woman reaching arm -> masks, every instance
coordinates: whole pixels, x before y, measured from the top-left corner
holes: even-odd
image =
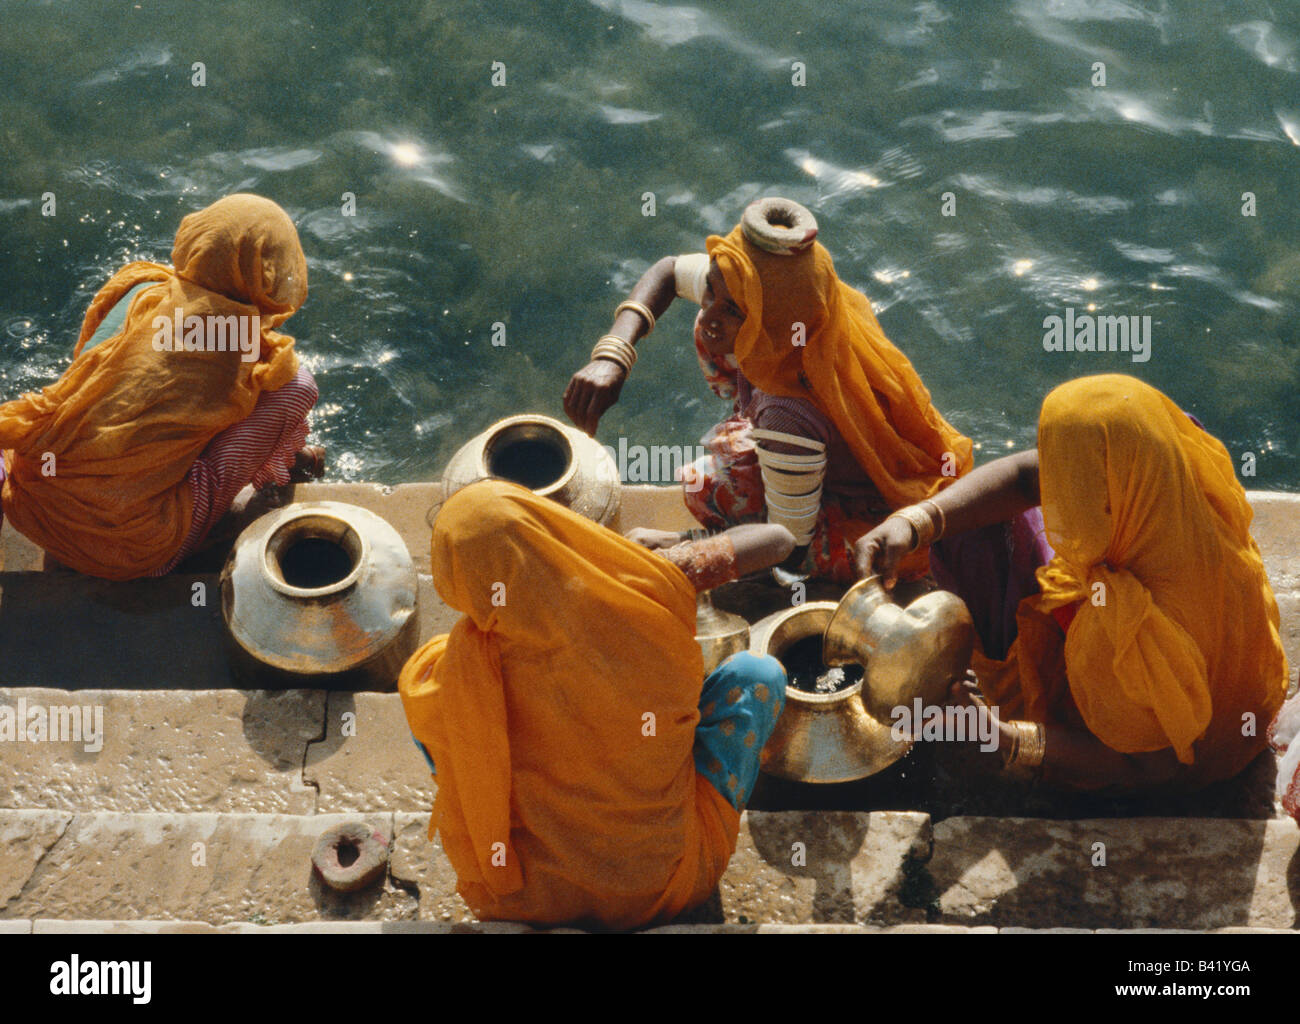
[[[1004,716],[1019,719],[1001,725],[1008,760],[1062,786],[1146,788],[1173,782],[1192,788],[1235,775],[1264,749],[1264,726],[1280,707],[1289,677],[1278,631],[1279,613],[1250,529],[1251,512],[1226,449],[1164,395],[1130,376],[1108,375],[1072,380],[1047,396],[1040,416],[1037,451],[991,463],[934,500],[904,509],[861,540],[857,554],[861,570],[888,574],[906,550],[943,532],[976,527],[1041,495],[1045,528],[1055,556],[1036,574],[1043,590],[1019,603],[1018,636],[1005,661],[976,657],[980,688]]]
[[[838,279],[830,254],[817,241],[817,224],[809,211],[788,200],[771,198],[752,203],[729,235],[708,238],[707,252],[658,262],[639,283],[622,315],[644,299],[643,332],[678,294],[702,305],[695,323],[695,349],[706,381],[718,396],[732,401],[732,414],[702,440],[708,453],[682,473],[685,503],[695,518],[708,529],[764,520],[787,526],[796,537],[801,571],[847,583],[852,577],[852,543],[895,508],[939,492],[972,466],[971,443],[943,419],[908,358],[886,338],[865,295]],[[594,363],[575,375],[565,395],[566,410],[578,425],[590,431],[615,398],[636,354],[628,340],[606,336],[596,347]],[[902,566],[910,576],[925,572],[923,552]],[[617,369],[592,367],[602,361],[620,364]]]

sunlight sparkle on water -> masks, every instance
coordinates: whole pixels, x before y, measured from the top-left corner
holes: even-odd
[[[416,144],[408,142],[394,144],[391,151],[392,160],[401,167],[416,167],[421,161],[421,154],[420,147]]]
[[[1033,261],[1028,259],[1019,259],[1014,262],[1012,266],[1013,273],[1017,276],[1022,276],[1034,266]]]

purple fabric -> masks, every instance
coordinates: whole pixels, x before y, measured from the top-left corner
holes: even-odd
[[[1007,522],[940,539],[930,549],[931,572],[940,587],[961,597],[970,611],[985,654],[994,659],[1004,659],[1017,635],[1016,611],[1023,598],[1040,592],[1035,570],[1050,561],[1054,552],[1047,540],[1040,506],[1035,507]]]

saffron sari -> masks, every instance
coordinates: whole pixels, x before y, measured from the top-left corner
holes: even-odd
[[[274,330],[300,307],[307,295],[307,266],[293,222],[276,203],[255,195],[237,193],[183,219],[174,242],[171,267],[144,261],[120,269],[97,293],[85,316],[71,364],[55,384],[0,406],[0,444],[9,471],[3,489],[3,512],[17,529],[64,564],[83,573],[113,580],[143,576],[163,565],[180,549],[190,530],[194,500],[186,475],[204,448],[219,432],[250,415],[261,392],[275,390],[293,380],[299,368],[292,338]],[[239,349],[159,351],[155,319],[233,317],[259,323],[257,360],[247,360]],[[131,300],[122,330],[86,351],[82,349],[110,310],[134,287],[153,282]]]
[[[973,467],[972,442],[951,426],[933,406],[930,395],[909,360],[885,335],[866,297],[839,279],[829,252],[818,242],[793,256],[768,253],[749,243],[739,225],[726,236],[711,236],[706,243],[745,319],[735,339],[734,357],[744,378],[767,395],[810,401],[831,423],[890,510],[928,499]],[[824,555],[828,564],[839,562],[838,576],[848,576],[848,550],[879,521],[847,518],[837,509],[834,525],[834,551]],[[907,574],[924,574],[928,564],[925,550],[911,554],[900,567]],[[860,502],[847,504],[849,511],[861,511]]]
[[[411,731],[436,765],[437,794],[430,822],[457,874],[460,893],[478,917],[552,924],[572,922],[618,929],[665,921],[708,897],[726,867],[738,835],[739,811],[695,765],[703,672],[702,653],[694,638],[696,594],[685,574],[667,559],[514,484],[485,480],[458,491],[442,506],[435,522],[431,546],[433,581],[445,603],[464,614],[449,634],[436,638],[411,656],[398,683]]]
[[[1279,613],[1258,548],[1249,531],[1252,514],[1226,448],[1159,391],[1127,375],[1103,375],[1074,380],[1052,391],[1042,405],[1038,438],[1043,519],[1055,557],[1037,573],[1042,592],[1020,602],[1018,637],[1006,661],[976,663],[985,694],[1007,715],[1085,728],[1110,748],[1125,754],[1172,749],[1182,766],[1181,781],[1194,788],[1236,774],[1266,747],[1266,727],[1282,704],[1287,685],[1287,665],[1279,634]],[[1052,612],[1065,608],[1076,609],[1064,633]]]

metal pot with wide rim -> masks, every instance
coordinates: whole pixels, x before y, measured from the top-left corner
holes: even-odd
[[[445,467],[442,479],[445,497],[476,480],[493,477],[508,479],[601,524],[608,525],[618,512],[621,486],[617,466],[605,448],[589,436],[550,417],[524,413],[501,420],[459,449]]]
[[[840,783],[860,779],[882,771],[906,755],[912,746],[912,740],[893,737],[890,724],[873,716],[863,703],[863,683],[861,679],[843,689],[825,693],[811,692],[787,685],[785,708],[763,752],[763,772],[780,778],[807,783]],[[782,659],[798,641],[810,638],[821,638],[837,607],[835,601],[809,602],[771,615],[756,623],[751,632],[751,652]]]
[[[339,502],[319,501],[294,504],[258,518],[239,536],[220,576],[222,611],[236,672],[260,686],[394,690],[402,666],[413,651],[418,637],[417,578],[410,554],[398,532],[379,516],[363,508]]]

